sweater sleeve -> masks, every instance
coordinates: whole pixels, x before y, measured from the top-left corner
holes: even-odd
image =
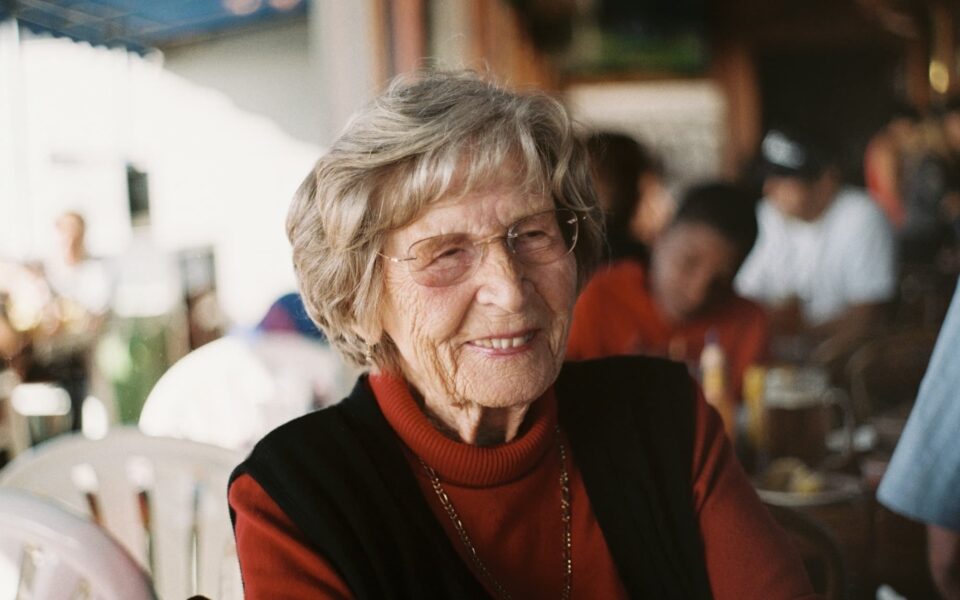
[[[234,480],[229,489],[229,503],[236,515],[234,529],[246,600],[347,600],[353,597],[346,584],[327,561],[310,548],[296,527],[280,508],[250,475],[244,474]]]
[[[718,413],[704,401],[702,394],[698,393],[695,410],[695,436],[693,471],[693,490],[694,508],[703,538],[705,558],[711,589],[716,600],[756,598],[770,600],[806,600],[820,597],[814,593],[802,562],[786,535],[760,500],[734,455]]]

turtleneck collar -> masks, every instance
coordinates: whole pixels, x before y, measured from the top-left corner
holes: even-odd
[[[369,381],[379,406],[387,421],[409,449],[437,472],[441,478],[457,485],[473,487],[486,487],[506,483],[517,479],[533,468],[554,443],[557,418],[557,406],[552,386],[533,403],[516,438],[504,444],[482,447],[455,441],[445,436],[434,427],[415,401],[407,384],[402,378],[387,374],[371,374]]]

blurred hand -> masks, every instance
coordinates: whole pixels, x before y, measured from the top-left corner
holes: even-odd
[[[768,310],[770,326],[773,335],[796,335],[803,332],[809,328],[803,316],[801,303],[799,299],[795,297],[790,297],[785,301]]]

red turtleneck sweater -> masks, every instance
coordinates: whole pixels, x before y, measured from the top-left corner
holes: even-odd
[[[430,506],[466,564],[474,568],[451,521],[443,509],[418,457],[435,469],[484,565],[514,598],[557,598],[562,588],[560,478],[560,458],[556,435],[557,408],[552,389],[533,405],[525,427],[512,442],[490,448],[457,443],[441,435],[424,416],[402,380],[386,376],[371,376],[370,382],[382,412],[403,443],[405,455]],[[697,402],[693,472],[693,497],[704,542],[708,574],[716,600],[754,598],[770,599],[805,598],[812,593],[802,566],[785,537],[762,506],[732,454],[717,414],[701,399]],[[229,501],[236,514],[235,532],[247,599],[291,599],[352,598],[350,591],[326,560],[311,550],[291,521],[249,475],[242,475],[230,486]],[[595,519],[581,478],[571,459],[569,445],[565,441],[571,492],[572,518],[573,598],[627,598],[602,533]]]

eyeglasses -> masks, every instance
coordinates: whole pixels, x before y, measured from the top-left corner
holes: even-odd
[[[444,287],[459,283],[470,277],[483,261],[487,246],[496,241],[501,241],[519,263],[526,265],[546,265],[567,256],[574,248],[577,241],[581,216],[571,209],[555,209],[536,213],[520,219],[509,226],[505,234],[477,240],[464,233],[445,234],[419,240],[410,246],[406,257],[393,257],[381,254],[383,258],[396,263],[406,263],[411,276],[418,284],[430,287]]]

